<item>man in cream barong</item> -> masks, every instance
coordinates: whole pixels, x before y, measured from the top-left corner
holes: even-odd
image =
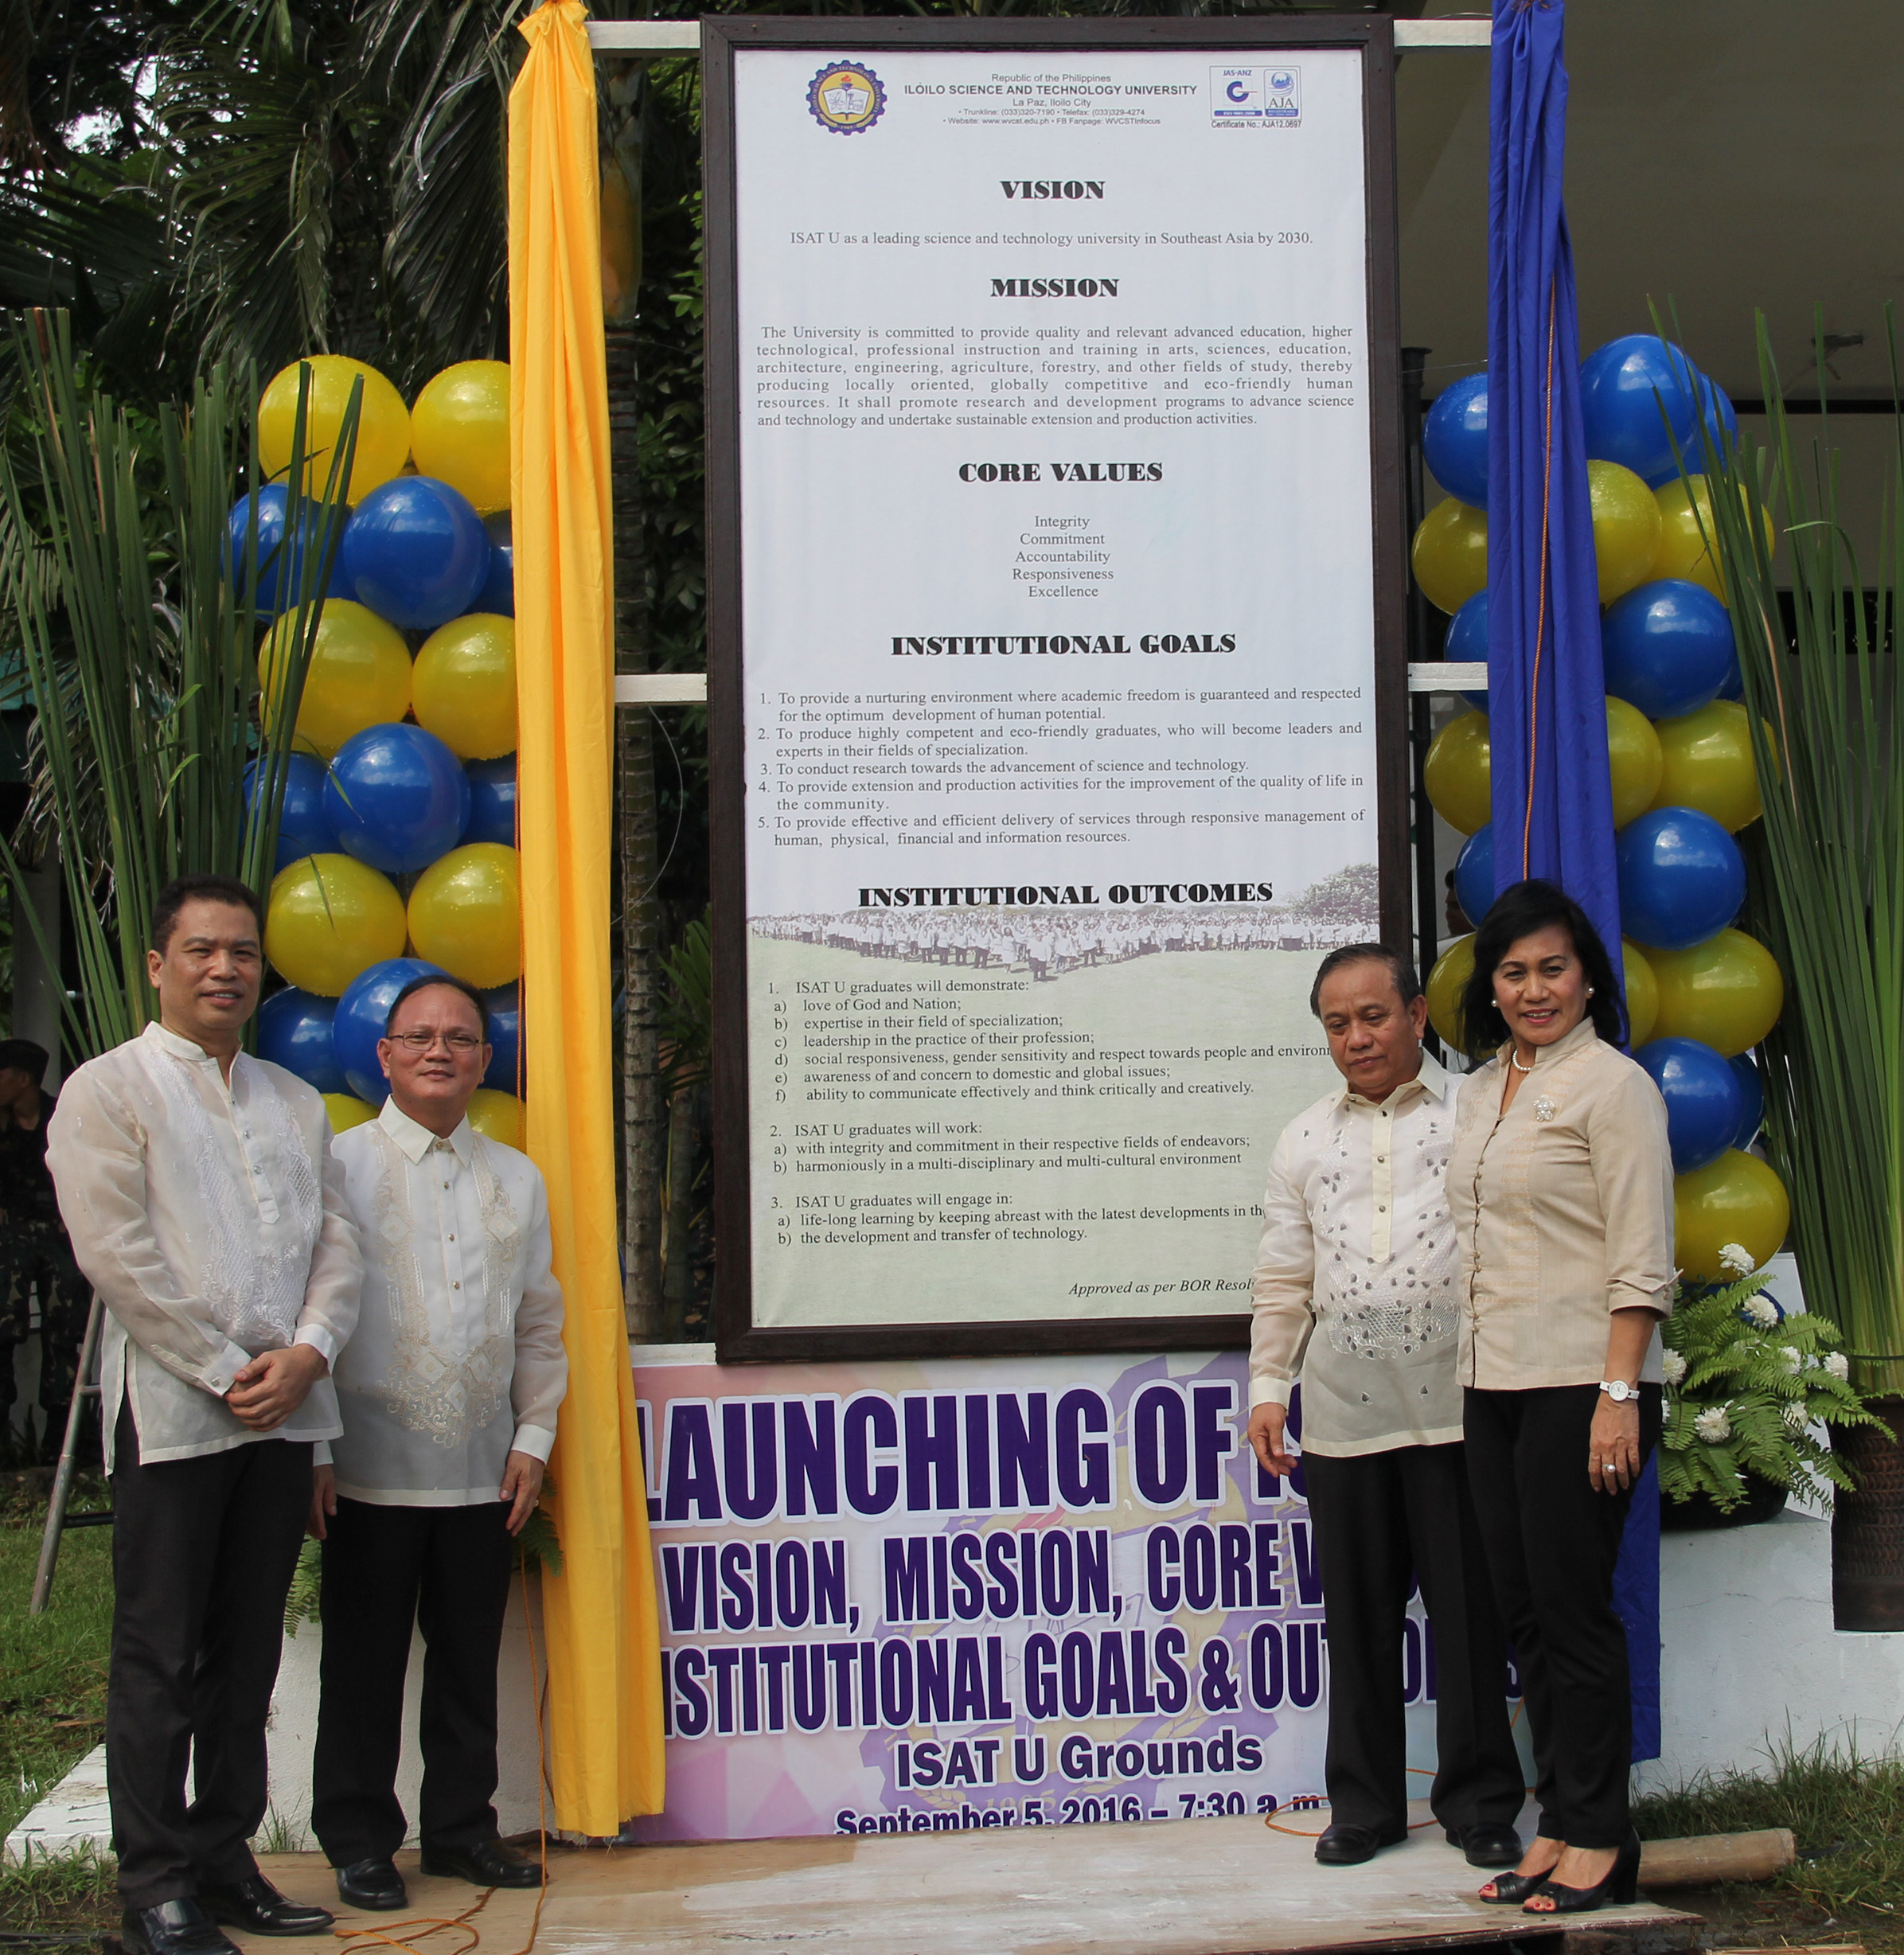
[[[511,1854],[497,1838],[497,1669],[512,1565],[512,1542],[536,1504],[567,1382],[560,1291],[552,1277],[547,1196],[539,1170],[520,1152],[473,1132],[466,1113],[490,1059],[482,995],[454,978],[427,974],[399,992],[377,1050],[392,1091],[379,1118],[340,1135],[333,1145],[366,1264],[357,1331],[335,1367],[343,1435],[319,1457],[310,1526],[324,1543],[321,1602],[324,1638],[311,1824],[349,1905],[380,1910],[404,1906],[408,1895],[392,1858],[407,1830],[396,1793],[404,1680],[413,1628],[426,1642],[420,1734],[424,1768],[419,1816],[423,1869],[490,1887],[537,1885],[540,1868]]]
[[[169,884],[155,899],[147,973],[158,997],[158,1021],[73,1074],[49,1121],[47,1160],[75,1258],[107,1309],[100,1418],[113,1484],[115,1605],[106,1724],[107,1777],[125,1945],[136,1955],[236,1955],[217,1922],[269,1935],[324,1934],[332,1915],[287,1901],[259,1872],[247,1843],[267,1810],[266,1722],[281,1650],[283,1615],[313,1487],[313,1445],[340,1432],[329,1369],[355,1325],[361,1265],[321,1097],[301,1079],[240,1049],[263,980],[262,914],[256,894],[230,877],[195,875]],[[188,1750],[196,1797],[185,1802]]]

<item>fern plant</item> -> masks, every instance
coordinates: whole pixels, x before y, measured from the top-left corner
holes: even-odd
[[[1854,1483],[1817,1429],[1880,1424],[1849,1380],[1849,1366],[1836,1326],[1813,1312],[1789,1313],[1765,1291],[1769,1272],[1754,1272],[1750,1257],[1740,1247],[1729,1245],[1721,1258],[1737,1277],[1730,1284],[1681,1294],[1664,1326],[1665,1418],[1658,1461],[1660,1489],[1676,1502],[1703,1493],[1723,1512],[1746,1500],[1751,1477],[1785,1489],[1801,1500],[1824,1504],[1830,1488],[1851,1489]]]

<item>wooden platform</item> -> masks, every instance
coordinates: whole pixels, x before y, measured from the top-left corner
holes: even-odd
[[[1247,1817],[993,1832],[563,1851],[554,1855],[536,1947],[539,1955],[680,1955],[732,1949],[749,1955],[1295,1955],[1295,1951],[1411,1949],[1483,1945],[1581,1929],[1614,1934],[1637,1955],[1696,1946],[1699,1918],[1648,1903],[1553,1923],[1472,1898],[1484,1879],[1431,1827],[1357,1869],[1319,1868],[1309,1843]],[[413,1906],[405,1914],[340,1915],[338,1922],[404,1939],[424,1955],[458,1955],[465,1935],[415,1936],[419,1918],[459,1916],[480,1897],[464,1884],[423,1879],[404,1854]],[[535,1897],[497,1892],[469,1922],[482,1934],[478,1955],[523,1955]],[[321,1859],[309,1855],[274,1856],[264,1869],[292,1897],[336,1906],[334,1883]],[[372,1955],[376,1941],[330,1943],[349,1955]],[[262,1955],[287,1945],[238,1937]],[[1298,1815],[1291,1823],[1319,1829],[1320,1815]]]

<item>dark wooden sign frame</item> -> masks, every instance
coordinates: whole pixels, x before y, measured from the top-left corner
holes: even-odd
[[[751,1142],[748,1079],[740,412],[734,69],[737,49],[1015,51],[1082,54],[1147,49],[1250,53],[1337,48],[1360,53],[1363,74],[1373,552],[1377,857],[1383,938],[1404,948],[1411,942],[1408,767],[1406,529],[1401,419],[1392,21],[1386,16],[1306,16],[1272,19],[928,20],[724,17],[702,20],[706,287],[708,626],[714,1011],[713,1090],[716,1340],[721,1362],[817,1361],[1065,1352],[1207,1349],[1247,1343],[1247,1313],[1078,1320],[996,1320],[757,1329],[751,1313]]]

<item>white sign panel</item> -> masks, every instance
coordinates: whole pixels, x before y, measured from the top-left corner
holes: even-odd
[[[1243,1309],[1266,1154],[1282,1124],[1333,1077],[1306,999],[1322,951],[1378,934],[1371,346],[1363,53],[1353,49],[970,52],[881,47],[865,54],[737,47],[732,78],[755,1327],[1204,1316]]]

